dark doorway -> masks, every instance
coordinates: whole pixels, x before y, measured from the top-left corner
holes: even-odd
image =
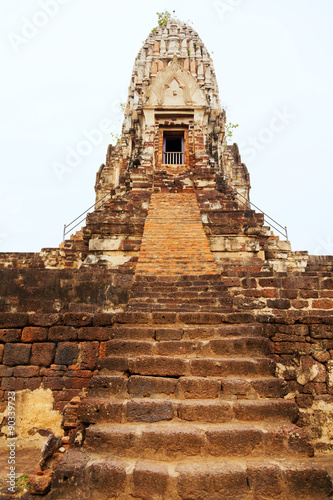
[[[168,132],[164,132],[163,137],[163,164],[184,164],[184,132],[174,131],[170,131]]]

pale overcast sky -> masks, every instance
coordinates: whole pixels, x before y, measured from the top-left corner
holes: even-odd
[[[62,238],[62,227],[94,203],[95,176],[112,138],[105,126],[115,133],[120,132],[122,116],[119,106],[126,98],[134,60],[143,42],[157,22],[156,11],[175,10],[178,18],[192,24],[213,57],[222,103],[227,109],[228,121],[240,124],[233,135],[251,175],[251,200],[288,229],[293,249],[320,254],[333,254],[332,196],[333,174],[331,152],[333,135],[332,60],[333,38],[333,0],[327,0],[186,0],[176,1],[50,0],[1,0],[0,9],[1,36],[0,133],[0,251],[38,251],[43,247],[57,247]],[[66,165],[66,156],[78,150],[82,153],[67,164],[68,170],[59,176],[59,164]],[[96,143],[82,151],[82,141],[88,138]],[[98,128],[101,134],[89,134]]]

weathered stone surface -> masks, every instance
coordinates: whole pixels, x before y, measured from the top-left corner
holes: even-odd
[[[127,403],[127,410],[126,417],[129,422],[146,422],[150,423],[155,422],[172,420],[174,418],[175,414],[174,408],[172,402],[165,401],[161,402],[157,401],[135,401]]]
[[[0,332],[0,342],[7,343],[7,342],[11,343],[16,342],[20,342],[21,340],[21,330],[19,329],[1,329]]]
[[[29,477],[29,493],[33,495],[45,495],[50,489],[52,481],[52,479],[50,475],[34,475]]]
[[[39,327],[27,327],[23,329],[22,334],[22,342],[42,342],[47,340],[48,332],[49,331],[45,328]]]
[[[48,334],[48,340],[54,342],[69,341],[78,339],[77,338],[77,329],[73,327],[67,326],[54,326],[49,329]]]
[[[161,395],[170,395],[175,394],[177,385],[177,380],[170,378],[159,377],[139,376],[131,376],[128,381],[128,391],[130,395],[141,397],[151,397],[158,394]]]
[[[192,377],[181,377],[179,381],[179,388],[184,398],[189,399],[211,399],[219,397],[221,389],[221,382],[218,380],[206,378]]]
[[[23,344],[19,343],[13,344],[8,342],[4,347],[3,364],[11,366],[20,365],[24,365],[28,364],[30,360],[31,348],[31,344]]]
[[[134,492],[134,496],[140,498],[145,498],[148,500],[152,500],[158,496],[161,498],[165,497],[168,481],[168,470],[166,465],[150,463],[151,462],[138,461],[133,472]]]
[[[75,364],[79,351],[78,345],[76,343],[64,342],[59,342],[57,346],[55,358],[55,363],[57,364],[70,365]]]
[[[125,464],[118,460],[109,459],[109,460],[103,462],[91,464],[88,468],[88,476],[91,480],[93,486],[93,490],[110,496],[110,492],[113,496],[123,492],[125,488],[126,476]]]
[[[44,366],[49,366],[53,363],[56,351],[56,345],[53,343],[37,343],[32,345],[31,360],[31,364],[35,365]]]

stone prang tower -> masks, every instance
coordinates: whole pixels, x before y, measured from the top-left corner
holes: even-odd
[[[180,500],[256,500],[327,499],[332,493],[330,477],[313,457],[315,449],[330,453],[332,446],[333,345],[332,340],[333,282],[331,257],[319,258],[292,251],[289,242],[280,240],[266,223],[266,214],[251,209],[249,172],[241,160],[237,145],[226,144],[226,115],[220,104],[218,87],[211,57],[194,29],[174,18],[152,31],[135,59],[120,141],[108,148],[106,160],[97,173],[95,210],[87,215],[86,225],[57,249],[45,249],[39,254],[1,254],[0,259],[7,297],[0,318],[3,345],[4,401],[8,391],[21,388],[31,393],[49,388],[54,398],[53,410],[62,413],[62,427],[71,444],[53,472],[50,498]],[[275,228],[286,236],[285,228]]]

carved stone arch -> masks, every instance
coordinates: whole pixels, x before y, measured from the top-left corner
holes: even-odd
[[[148,98],[147,105],[150,106],[160,106],[173,104],[171,103],[169,95],[168,104],[165,103],[167,93],[174,81],[178,84],[179,88],[184,94],[175,99],[175,105],[195,105],[203,106],[207,104],[205,97],[194,77],[178,63],[177,58],[174,57],[173,61],[164,69],[158,73],[147,90],[146,94]]]

